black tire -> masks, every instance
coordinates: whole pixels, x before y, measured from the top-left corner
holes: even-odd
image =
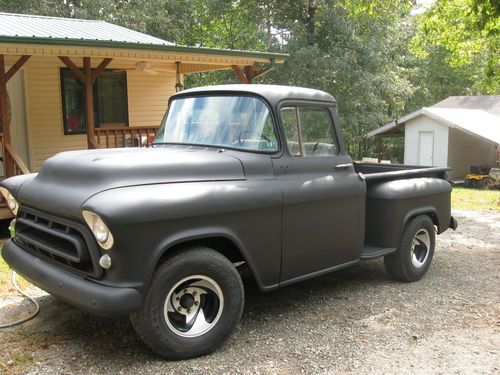
[[[434,224],[428,215],[422,215],[414,218],[407,224],[404,231],[398,248],[396,252],[385,256],[384,261],[387,272],[396,280],[406,282],[412,282],[420,280],[426,273],[430,266],[434,254],[435,242],[435,233]],[[414,238],[416,242],[414,246]]]
[[[142,308],[139,312],[131,314],[130,318],[137,333],[148,346],[159,355],[169,359],[186,359],[209,354],[221,346],[233,332],[241,318],[244,304],[244,290],[240,276],[231,262],[221,254],[209,248],[198,247],[185,250],[166,260],[155,272]],[[207,324],[211,327],[206,331],[200,330],[195,336],[198,318],[200,318],[201,325]],[[190,309],[198,311],[188,323]],[[209,287],[200,287],[201,283],[206,283]],[[195,292],[202,289],[206,292]],[[177,309],[185,314],[178,313]]]
[[[485,190],[489,188],[489,185],[490,183],[488,178],[481,179],[483,180],[478,181],[477,186],[479,189],[483,189]]]

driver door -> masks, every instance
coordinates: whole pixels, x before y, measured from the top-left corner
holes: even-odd
[[[358,261],[363,244],[364,222],[364,207],[365,185],[354,171],[351,158],[340,148],[333,121],[333,108],[309,104],[298,104],[282,107],[280,112],[282,125],[285,133],[287,149],[282,157],[273,161],[275,173],[283,191],[284,203],[282,214],[282,258],[281,283],[285,284],[322,273]]]

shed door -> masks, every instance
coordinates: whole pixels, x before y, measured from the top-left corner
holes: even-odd
[[[419,132],[419,165],[426,166],[433,166],[433,146],[434,136],[433,132]]]

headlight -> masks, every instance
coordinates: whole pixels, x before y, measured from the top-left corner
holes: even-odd
[[[13,215],[17,215],[18,210],[19,206],[18,202],[16,200],[8,190],[2,187],[0,187],[0,191],[5,198],[7,203],[8,208],[15,214]]]
[[[84,210],[82,214],[85,220],[92,232],[94,236],[99,244],[103,249],[108,250],[113,246],[114,240],[112,235],[110,231],[106,225],[98,215],[90,211]]]

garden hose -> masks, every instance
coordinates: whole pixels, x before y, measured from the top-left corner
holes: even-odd
[[[0,324],[0,329],[3,328],[13,327],[13,326],[21,324],[32,319],[39,313],[40,309],[40,307],[37,301],[31,296],[25,292],[18,286],[17,281],[17,275],[15,271],[11,269],[11,281],[13,285],[18,292],[24,296],[29,300],[35,305],[35,310],[32,314],[25,318],[23,318],[13,322],[2,324]]]
[[[40,311],[40,307],[37,301],[31,296],[22,290],[17,283],[17,273],[11,269],[11,280],[12,284],[19,293],[24,296],[34,304],[36,310],[32,314],[25,318],[20,319],[16,321],[8,323],[0,324],[0,328],[6,328],[15,326],[21,324],[34,318]],[[10,224],[9,229],[12,238],[15,234],[15,218]]]

